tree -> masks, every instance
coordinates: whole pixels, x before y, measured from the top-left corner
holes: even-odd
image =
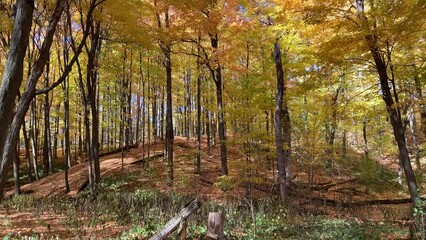
[[[7,60],[0,93],[0,107],[1,117],[5,123],[4,127],[9,130],[1,131],[0,138],[1,147],[0,152],[1,163],[0,170],[0,199],[2,198],[8,170],[17,141],[22,123],[32,101],[35,96],[50,91],[62,83],[71,70],[79,55],[83,48],[84,43],[87,37],[87,33],[83,35],[82,42],[78,47],[73,57],[58,80],[49,86],[40,90],[36,90],[37,83],[48,61],[55,31],[68,1],[62,0],[56,1],[53,11],[47,25],[44,40],[39,50],[39,54],[32,67],[25,84],[25,90],[19,100],[14,114],[13,112],[15,99],[23,77],[23,62],[26,49],[28,45],[29,34],[32,22],[32,14],[34,10],[33,1],[26,1],[22,0],[18,1],[17,10],[12,38],[11,48]],[[92,0],[89,5],[87,14],[87,18],[90,19],[96,6],[101,3],[96,0]]]
[[[64,10],[66,1],[62,0],[58,0],[48,26],[45,38],[41,48],[39,57],[33,67],[31,74],[26,83],[26,89],[19,101],[16,114],[13,114],[17,93],[23,78],[23,63],[25,54],[28,44],[29,34],[32,23],[32,16],[34,9],[34,5],[33,1],[27,0],[19,0],[17,3],[17,10],[12,37],[10,50],[3,76],[2,84],[0,90],[0,119],[4,124],[4,128],[0,135],[0,152],[1,156],[0,177],[0,200],[3,196],[3,191],[9,165],[12,160],[13,153],[15,152],[16,143],[21,125],[35,91],[35,86],[43,71],[49,56],[49,51],[52,44],[54,32],[63,10]]]

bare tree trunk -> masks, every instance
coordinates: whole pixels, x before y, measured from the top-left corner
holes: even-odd
[[[147,151],[148,155],[148,159],[150,157],[150,153],[151,137],[151,123],[152,123],[149,108],[151,102],[153,101],[151,95],[151,89],[152,85],[150,77],[150,57],[148,57],[148,77],[147,88],[148,94],[147,92],[148,103],[146,104],[147,108],[147,133],[148,147]]]
[[[347,132],[346,128],[343,132],[342,147],[342,155],[343,159],[346,159],[347,155]]]
[[[365,117],[364,116],[363,123],[363,131],[364,147],[364,153],[366,158],[368,159],[369,157],[369,151],[367,135],[367,121]]]
[[[27,132],[25,122],[22,125],[22,130],[24,139],[25,151],[25,155],[28,181],[30,184],[32,181],[32,176],[31,165],[30,148],[30,143]]]
[[[78,71],[79,75],[78,80],[79,87],[81,92],[81,98],[83,105],[83,111],[84,129],[85,139],[86,157],[88,161],[88,179],[90,192],[93,194],[95,190],[93,172],[93,159],[92,148],[90,139],[91,139],[90,129],[89,110],[89,103],[87,97],[86,92],[83,81],[83,76],[81,71],[81,67],[79,61],[77,61]]]
[[[167,81],[167,98],[166,121],[166,130],[167,152],[167,161],[168,165],[167,170],[168,168],[167,175],[167,183],[170,187],[173,183],[174,176],[173,175],[173,149],[174,135],[173,131],[172,108],[172,74],[170,54],[170,50],[171,50],[168,44],[163,50],[165,61]]]
[[[107,96],[105,96],[107,100],[107,111],[106,109],[107,114],[106,115],[104,111],[103,114],[103,116],[105,116],[107,124],[106,131],[106,139],[107,151],[109,151],[112,144],[111,142],[112,140],[111,136],[112,128],[112,118],[113,116],[111,112],[112,103],[111,102],[110,89],[108,85],[107,90]]]
[[[331,114],[330,119],[327,120],[325,124],[326,134],[326,140],[327,146],[325,151],[327,159],[326,160],[326,168],[331,174],[333,163],[333,159],[334,145],[335,137],[337,129],[338,122],[337,121],[337,104],[338,98],[342,88],[339,86],[336,91],[334,95],[332,97],[330,102]]]
[[[284,85],[284,75],[283,68],[281,60],[281,52],[279,44],[275,42],[274,47],[274,56],[276,68],[277,76],[277,84],[275,116],[275,124],[276,150],[276,154],[279,177],[279,183],[281,200],[285,202],[286,196],[286,178],[285,173],[284,152],[283,143],[284,145],[283,132],[283,101],[285,88]]]
[[[167,115],[165,108],[166,108],[165,103],[165,97],[167,97],[166,95],[164,86],[163,86],[160,95],[160,100],[161,98],[159,105],[160,103],[160,116],[161,118],[159,122],[160,126],[159,127],[159,135],[161,140],[163,141],[165,136],[164,135],[166,126],[166,121],[165,119],[167,118],[166,113]]]
[[[140,127],[141,109],[141,85],[143,80],[142,77],[142,69],[141,64],[139,67],[139,76],[140,76],[138,80],[137,98],[136,100],[137,104],[136,115],[136,120],[135,133],[136,131],[135,137],[136,143],[139,144],[140,140]],[[140,52],[140,57],[139,63],[140,65],[142,61],[142,56]]]
[[[125,129],[124,131],[125,115],[125,88],[124,90],[125,84],[125,79],[122,79],[121,85],[120,96],[121,94],[120,109],[120,129],[119,138],[121,153],[121,168],[123,171],[124,167],[124,157],[125,139],[124,135]],[[124,70],[124,64],[123,67],[123,75],[125,71]]]
[[[65,183],[66,193],[70,192],[70,188],[68,178],[68,170],[71,165],[70,141],[69,120],[69,78],[67,78],[64,83],[63,87],[64,93],[65,91],[64,108],[65,114],[64,119],[64,123],[65,127],[64,128],[65,134],[64,138],[65,138],[64,144],[65,152],[65,162],[64,160],[65,166]]]
[[[54,120],[55,122],[55,128],[53,136],[54,136],[53,141],[53,159],[57,159],[58,157],[58,143],[59,127],[59,120],[60,120],[59,116],[55,116]],[[59,112],[60,110],[60,104],[56,105],[56,111]]]
[[[127,104],[127,110],[128,110],[126,114],[127,116],[127,123],[126,132],[127,144],[126,142],[127,148],[127,152],[130,148],[130,145],[133,145],[133,135],[132,126],[133,122],[132,121],[132,109],[131,105],[132,89],[133,66],[133,53],[132,49],[130,49],[130,53],[129,72],[129,76],[127,77],[128,81]]]
[[[82,118],[81,114],[79,114],[78,119],[78,125],[77,129],[78,139],[78,156],[81,160],[83,157],[83,145],[84,145],[83,141],[82,124]]]
[[[186,70],[185,83],[186,94],[185,99],[186,104],[185,109],[185,136],[188,141],[190,137],[190,127],[191,103],[191,93],[190,89],[191,83],[191,69],[189,68]]]
[[[36,182],[37,181],[39,180],[38,169],[38,142],[37,126],[36,107],[36,99],[35,97],[31,105],[31,112],[30,129],[30,133],[31,145],[33,157],[33,164]]]
[[[269,136],[269,128],[270,130],[269,123],[269,112],[267,111],[265,111],[265,118],[266,128],[266,132]]]
[[[291,126],[290,116],[289,112],[288,103],[285,97],[286,94],[286,90],[284,85],[283,114],[283,132],[284,156],[285,184],[288,185],[291,180],[290,176],[291,174],[291,170],[290,166],[291,162],[291,152],[292,148],[291,141],[291,133],[292,135]]]
[[[206,119],[206,124],[207,140],[207,154],[210,155],[211,153],[211,139],[210,122],[210,113],[207,109],[205,112],[206,117],[205,121]]]
[[[408,118],[410,130],[412,134],[412,141],[414,152],[416,166],[418,171],[421,172],[420,155],[420,151],[418,143],[417,131],[416,122],[416,118],[413,107],[409,109]]]
[[[157,141],[158,137],[158,111],[157,107],[158,95],[157,87],[154,82],[153,84],[152,82],[152,90],[153,98],[151,102],[152,102],[152,132],[154,143]]]
[[[426,108],[421,85],[419,77],[416,75],[414,78],[415,85],[416,91],[416,96],[419,101],[419,105],[421,120],[421,124],[423,133],[426,138]]]
[[[215,59],[217,65],[211,70],[212,76],[216,86],[217,110],[217,114],[219,129],[220,148],[221,160],[221,167],[223,175],[228,175],[227,155],[226,144],[226,134],[223,105],[222,82],[222,75],[221,66],[217,59]],[[218,33],[210,36],[211,44],[214,52],[218,52]]]
[[[164,59],[164,66],[166,70],[166,102],[167,106],[166,113],[166,135],[165,142],[167,145],[167,185],[170,186],[173,184],[174,177],[173,172],[173,149],[174,141],[173,122],[172,91],[172,76],[171,53],[171,42],[160,42],[160,47],[163,53]],[[165,28],[168,29],[170,28],[169,15],[169,9],[167,8],[164,16]],[[161,20],[159,15],[157,15],[158,28],[162,28]]]
[[[53,173],[53,165],[51,157],[51,152],[50,131],[50,106],[49,93],[46,93],[44,99],[44,131],[43,152],[43,158],[44,174],[47,175]],[[50,58],[47,62],[46,66],[45,79],[45,84],[47,88],[49,86],[49,82],[50,74],[49,76],[50,66]]]
[[[95,188],[100,182],[100,173],[99,150],[99,119],[98,100],[97,95],[98,77],[98,70],[99,56],[101,48],[100,31],[100,23],[94,21],[92,28],[94,29],[91,35],[91,42],[90,49],[88,53],[87,72],[87,79],[86,83],[87,87],[87,96],[90,107],[91,113],[92,122],[92,126],[91,130],[92,134],[91,138],[86,140],[91,141],[91,152],[93,160],[94,166],[94,178]]]
[[[197,126],[196,130],[197,134],[197,146],[196,161],[195,166],[196,166],[195,170],[196,174],[201,174],[201,123],[201,116],[202,112],[201,107],[201,92],[202,70],[200,65],[200,59],[197,59],[197,68],[198,72],[197,81],[197,95],[196,99],[197,109],[197,122],[196,126]],[[200,41],[200,37],[199,36],[198,41]],[[200,49],[197,50],[200,51]]]
[[[142,107],[142,158],[144,161],[145,157],[145,141],[146,135],[145,131],[146,127],[146,110],[147,106],[145,90],[145,82],[142,76],[142,54],[140,56],[140,74],[142,78],[142,96],[143,102]],[[149,81],[149,76],[148,79]],[[149,57],[148,58],[149,60]]]
[[[15,196],[19,196],[21,194],[20,183],[20,175],[19,171],[20,161],[18,149],[19,149],[19,144],[17,144],[14,152],[12,156],[13,156],[13,169],[15,188]]]
[[[67,77],[62,85],[62,89],[64,92],[65,97],[64,100],[64,143],[62,147],[64,151],[64,163],[65,167],[64,172],[65,187],[65,191],[67,194],[70,190],[68,175],[68,170],[71,166],[71,154],[70,147],[71,149],[70,136],[70,128],[69,124],[70,120],[69,111],[70,106],[69,101],[69,77]],[[64,41],[64,48],[63,52],[64,60],[64,65],[68,65],[69,59],[69,54],[68,45],[67,41]],[[63,32],[68,33],[69,30],[67,26],[69,26],[71,21],[69,11],[69,4],[67,7],[67,17],[66,21],[68,21],[67,24],[64,24],[65,31]]]

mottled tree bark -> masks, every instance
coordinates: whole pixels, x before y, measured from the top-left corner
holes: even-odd
[[[283,130],[285,120],[284,119],[284,114],[289,114],[283,111],[283,105],[285,92],[284,79],[284,74],[281,57],[281,52],[279,44],[275,42],[274,47],[274,57],[276,69],[277,79],[276,99],[275,114],[275,127],[276,155],[278,170],[278,176],[281,200],[284,201],[286,198],[286,173],[285,154]]]
[[[215,56],[214,62],[215,60],[214,66],[211,70],[211,73],[216,86],[217,114],[219,133],[220,146],[221,164],[222,175],[228,175],[227,153],[226,144],[226,133],[224,115],[223,104],[222,81],[222,68],[217,55],[219,45],[218,33],[215,34],[210,34],[211,45],[213,49],[213,53]]]

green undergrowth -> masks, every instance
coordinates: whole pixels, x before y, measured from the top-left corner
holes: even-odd
[[[152,235],[158,230],[196,196],[185,196],[173,191],[163,192],[153,189],[139,188],[131,192],[124,188],[128,181],[132,181],[136,178],[130,174],[121,177],[105,178],[95,197],[85,190],[75,198],[60,197],[41,199],[36,199],[29,195],[23,195],[3,202],[0,207],[7,208],[13,208],[19,211],[31,211],[37,216],[43,212],[50,211],[61,217],[61,224],[65,230],[77,238],[85,238],[96,234],[89,229],[102,228],[108,223],[113,222],[127,230],[110,237],[117,239],[143,239]],[[202,207],[189,219],[187,239],[203,239],[207,231],[206,225],[209,212],[224,212],[226,221],[225,232],[227,239],[359,239],[392,239],[406,237],[409,232],[406,228],[389,223],[364,221],[341,218],[330,218],[323,216],[302,215],[289,212],[286,206],[272,199],[266,199],[250,201],[246,199],[236,200],[223,205],[212,201],[202,201]],[[24,239],[25,233],[16,234],[10,233],[4,239]],[[40,235],[32,234],[26,237],[33,239],[40,239]],[[178,239],[175,234],[168,239]],[[54,230],[51,237],[56,237]],[[68,237],[57,236],[59,239]]]

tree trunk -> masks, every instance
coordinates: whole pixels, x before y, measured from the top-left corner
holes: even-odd
[[[160,126],[159,127],[159,136],[162,141],[164,140],[164,133],[168,130],[164,131],[166,127],[165,126],[165,121],[167,121],[168,120],[164,120],[167,118],[165,108],[166,108],[165,103],[165,97],[167,97],[165,92],[165,88],[163,86],[160,95],[159,93],[160,99],[161,99],[159,103],[160,107],[160,118],[161,118],[159,122]]]
[[[86,157],[88,161],[88,181],[90,192],[93,194],[95,190],[95,186],[93,174],[93,156],[91,143],[90,139],[91,139],[90,129],[89,108],[90,108],[89,104],[90,104],[87,98],[85,87],[84,87],[82,71],[79,61],[77,61],[78,73],[78,82],[81,94],[80,94],[82,102],[83,107],[83,111],[84,131],[85,139]]]
[[[189,67],[186,71],[185,81],[185,85],[186,93],[185,100],[186,104],[185,109],[185,136],[188,141],[190,137],[190,128],[191,104],[191,87],[190,89],[191,83],[191,70]]]
[[[92,156],[94,165],[94,182],[97,186],[100,182],[100,173],[99,150],[99,120],[98,101],[97,97],[98,75],[98,68],[99,56],[101,48],[100,31],[100,23],[94,23],[93,27],[94,31],[92,33],[90,49],[87,53],[88,54],[87,71],[87,79],[86,83],[87,87],[87,98],[89,102],[90,106],[91,116],[92,119],[91,138],[86,140],[91,141],[91,152]]]
[[[31,106],[30,134],[31,144],[33,164],[36,182],[37,181],[39,180],[38,169],[38,141],[37,126],[36,107],[36,103],[37,99],[35,98],[32,103]]]
[[[207,140],[207,154],[210,155],[211,153],[211,139],[210,122],[210,112],[207,110],[205,110],[206,120],[205,118],[206,122],[206,126]]]
[[[213,79],[215,83],[216,87],[217,109],[217,114],[219,129],[220,148],[221,162],[221,169],[223,175],[228,175],[227,155],[226,144],[226,133],[224,115],[223,105],[222,82],[222,75],[221,66],[218,60],[219,59],[215,59],[216,66],[211,70]],[[211,43],[214,53],[217,54],[218,48],[218,33],[210,36]]]
[[[127,96],[127,111],[126,115],[127,117],[126,132],[126,136],[127,140],[126,143],[128,152],[130,145],[133,145],[133,137],[132,124],[133,126],[132,119],[132,107],[131,103],[132,91],[132,86],[133,66],[133,52],[134,51],[130,50],[130,54],[129,73],[127,79],[128,83],[127,85],[128,89]]]
[[[269,112],[267,111],[265,111],[265,115],[266,129],[266,134],[269,135],[269,127],[270,129],[269,124]]]
[[[166,136],[165,141],[167,145],[167,185],[170,186],[173,184],[174,175],[173,174],[173,149],[174,141],[173,122],[172,91],[172,76],[171,53],[171,43],[162,41],[160,44],[161,49],[163,53],[164,59],[164,66],[166,70],[166,102],[167,106],[166,113]],[[170,28],[169,13],[169,9],[166,8],[164,22],[165,20],[165,28],[168,29]],[[157,15],[158,27],[161,28],[161,22],[160,17],[161,16]]]
[[[165,60],[166,74],[167,78],[166,79],[166,89],[167,95],[166,100],[167,104],[166,115],[166,130],[167,152],[167,164],[168,162],[167,169],[168,169],[167,174],[167,183],[170,187],[173,183],[173,149],[174,135],[173,130],[172,107],[172,74],[170,54],[170,49],[171,51],[169,44],[168,46],[163,47],[163,51]]]
[[[342,147],[342,155],[343,159],[346,159],[347,157],[347,148],[348,150],[347,141],[347,131],[346,128],[343,132]]]
[[[143,101],[142,110],[142,158],[144,161],[145,157],[145,141],[146,135],[145,131],[146,127],[146,112],[147,104],[145,92],[145,82],[142,77],[142,97]],[[142,75],[142,68],[141,66],[140,71],[141,77]],[[140,63],[142,67],[142,57],[141,56]],[[147,76],[148,81],[149,80],[149,76]]]
[[[196,174],[200,174],[201,172],[201,121],[201,116],[202,112],[201,107],[201,86],[202,76],[200,62],[198,58],[197,63],[198,74],[197,79],[197,95],[196,99],[197,109],[197,122],[196,126],[197,126],[196,130],[197,134],[197,146],[196,161],[195,166],[196,166],[195,170]]]
[[[83,157],[83,140],[82,135],[83,137],[82,128],[82,116],[79,112],[78,119],[78,125],[77,129],[78,141],[78,156],[81,160]]]
[[[283,128],[283,142],[284,146],[283,149],[284,153],[283,156],[284,156],[285,184],[288,185],[291,180],[290,176],[291,172],[290,170],[291,158],[291,136],[292,132],[291,131],[291,123],[288,105],[286,98],[285,99],[286,91],[285,87],[284,85],[283,112],[283,118],[282,122]]]
[[[51,155],[50,129],[50,106],[49,93],[46,93],[44,99],[44,106],[43,104],[44,112],[44,128],[43,155],[43,159],[44,173],[45,175],[52,174],[53,172],[53,165]],[[47,88],[49,85],[49,80],[50,76],[49,75],[50,68],[49,59],[46,65],[45,78],[45,82]]]
[[[325,152],[326,156],[326,168],[331,174],[333,164],[333,160],[334,144],[337,127],[337,105],[338,97],[340,93],[341,89],[341,86],[339,86],[335,93],[332,97],[330,102],[331,114],[330,119],[327,120],[325,124],[326,134],[326,142],[327,144]]]
[[[408,114],[409,127],[412,134],[412,141],[414,152],[416,166],[418,171],[421,172],[420,155],[420,151],[418,143],[417,131],[416,122],[416,118],[413,107],[412,109],[411,107]]]
[[[55,120],[55,126],[53,144],[53,159],[57,159],[58,157],[58,143],[59,127],[59,120],[60,120],[59,116],[56,116],[54,122]],[[60,105],[59,103],[56,107],[56,111],[59,112],[60,110]],[[62,155],[64,155],[63,153]],[[63,149],[63,146],[62,147]]]
[[[13,171],[15,187],[15,196],[17,196],[21,194],[20,185],[20,176],[19,171],[20,161],[18,149],[19,149],[19,144],[17,144],[13,154]]]
[[[414,78],[417,98],[419,102],[420,115],[421,119],[421,125],[424,136],[426,137],[426,109],[425,102],[423,96],[422,89],[419,77],[417,76],[414,77]]]
[[[66,193],[70,192],[70,188],[68,178],[68,170],[71,165],[70,141],[69,120],[69,78],[67,78],[64,83],[63,87],[64,93],[65,91],[64,108],[65,113],[64,116],[64,128],[65,134],[64,138],[65,138],[64,142],[65,154],[64,165],[65,163],[65,171],[64,169],[65,175],[65,183]]]
[[[154,143],[155,143],[158,138],[158,113],[157,115],[158,109],[157,110],[158,93],[157,88],[155,85],[155,83],[152,83],[152,92],[153,96],[152,103],[152,132]]]
[[[284,86],[284,75],[282,63],[281,58],[281,52],[279,44],[275,42],[274,47],[274,58],[276,67],[277,79],[276,105],[275,112],[275,126],[276,148],[276,154],[278,170],[278,174],[281,200],[284,201],[286,198],[286,177],[285,173],[284,152],[283,143],[284,145],[283,130],[283,110]]]
[[[125,111],[125,98],[124,79],[122,79],[121,87],[121,91],[120,112],[120,127],[119,138],[121,153],[121,168],[123,171],[124,167],[124,152],[125,142],[124,135]]]
[[[30,184],[32,181],[32,176],[31,165],[30,148],[30,142],[26,128],[25,121],[22,125],[22,130],[24,139],[25,151],[25,155],[28,181]]]
[[[365,117],[363,120],[363,131],[364,147],[364,153],[366,158],[368,159],[369,157],[369,151],[367,135],[367,121]]]
[[[140,140],[140,127],[141,109],[141,85],[143,80],[141,80],[142,76],[142,68],[140,65],[139,75],[140,73],[140,78],[138,82],[137,97],[136,101],[137,103],[136,116],[136,120],[135,133],[136,131],[135,138],[137,144],[138,144]],[[142,56],[140,54],[140,64],[142,60],[141,61]]]
[[[64,99],[64,143],[62,147],[64,151],[64,175],[65,187],[65,191],[67,194],[70,190],[68,175],[68,171],[71,166],[71,154],[70,147],[71,149],[70,136],[70,121],[69,110],[70,106],[69,101],[69,77],[67,77],[61,86],[65,96]],[[64,60],[64,65],[68,65],[69,59],[69,54],[68,45],[67,41],[64,41],[64,48],[63,52]],[[70,24],[69,22],[66,24],[64,24],[66,34],[69,30],[68,27]],[[69,15],[67,15],[67,21],[70,21]],[[67,13],[69,13],[69,9],[67,9]]]
[[[148,56],[148,72],[147,93],[148,103],[146,103],[147,109],[147,133],[148,147],[147,152],[148,158],[150,157],[150,153],[151,137],[151,123],[152,123],[151,119],[151,115],[149,110],[150,102],[152,102],[151,91],[151,85],[152,85],[150,77],[150,59]]]

